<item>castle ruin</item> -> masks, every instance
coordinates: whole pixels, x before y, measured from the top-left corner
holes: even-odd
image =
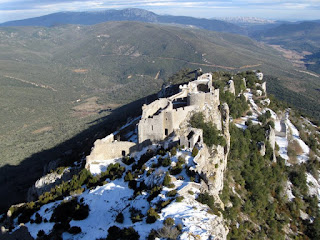
[[[216,127],[221,131],[221,115],[218,106],[220,105],[219,94],[219,89],[214,89],[212,82],[212,76],[209,72],[200,76],[195,80],[183,85],[179,85],[179,93],[167,98],[161,98],[147,105],[143,105],[141,118],[137,125],[137,142],[123,141],[116,141],[113,133],[103,139],[95,141],[91,154],[86,158],[86,165],[88,168],[90,164],[96,161],[118,158],[128,155],[140,150],[144,147],[153,144],[158,144],[171,137],[176,140],[181,144],[189,148],[193,148],[196,143],[203,143],[202,130],[185,127],[181,128],[182,123],[186,124],[186,120],[191,116],[193,112],[200,111],[210,111],[210,115],[216,115],[217,120]],[[213,112],[217,114],[212,114]]]

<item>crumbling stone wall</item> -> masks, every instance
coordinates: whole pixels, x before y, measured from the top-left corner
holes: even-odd
[[[128,154],[135,150],[137,148],[136,143],[128,142],[123,141],[105,142],[99,139],[95,141],[94,146],[89,156],[87,156],[86,161],[86,168],[90,164],[95,161],[119,158]]]

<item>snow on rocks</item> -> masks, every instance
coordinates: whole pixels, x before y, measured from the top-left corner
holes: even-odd
[[[300,135],[298,130],[291,122],[288,118],[287,118],[285,122],[288,128],[288,130],[292,135],[293,140],[297,141],[303,152],[303,153],[297,156],[299,163],[302,163],[308,161],[309,157],[309,152],[310,150],[308,146],[301,140]]]
[[[126,183],[121,180],[116,180],[112,182],[102,186],[98,187],[93,190],[84,192],[80,197],[84,199],[83,202],[89,205],[90,212],[89,216],[85,219],[81,221],[77,221],[73,220],[70,222],[70,226],[79,226],[82,230],[81,234],[75,235],[74,236],[64,232],[63,239],[93,239],[102,238],[106,237],[108,233],[107,231],[109,227],[114,225],[114,221],[118,213],[122,211],[126,208],[129,198],[133,195],[133,190],[129,189]]]
[[[261,111],[260,111],[258,106],[257,105],[254,101],[253,98],[253,94],[252,94],[250,89],[246,89],[248,90],[247,91],[249,90],[249,92],[244,93],[244,96],[247,97],[245,98],[249,100],[251,107],[251,108],[256,114],[261,115]]]
[[[289,159],[287,150],[288,146],[288,142],[286,137],[282,137],[276,136],[276,143],[278,144],[279,148],[279,153],[282,158],[286,160],[288,160]]]
[[[100,174],[105,171],[106,171],[108,166],[111,164],[116,162],[116,159],[112,159],[108,160],[105,160],[93,162],[93,163],[89,165],[89,171],[90,171],[92,175],[96,175]]]
[[[286,186],[286,190],[287,196],[289,201],[292,201],[295,197],[292,192],[292,186],[293,186],[291,182],[289,181],[288,180]]]
[[[50,203],[43,206],[42,206],[38,212],[41,217],[48,220],[48,222],[44,222],[44,221],[40,224],[32,224],[29,222],[25,224],[32,237],[36,239],[39,231],[42,230],[47,234],[49,234],[53,227],[55,223],[53,222],[49,222],[50,219],[54,209],[56,207],[60,204],[61,201],[55,201],[57,202]],[[32,215],[34,216],[30,219],[35,219],[35,215]]]
[[[190,236],[198,236],[202,239],[207,239],[212,236],[226,237],[228,231],[224,224],[223,217],[214,215],[208,206],[200,203],[196,201],[197,194],[200,193],[200,184],[192,182],[187,174],[185,168],[179,175],[179,179],[172,175],[171,177],[174,188],[163,187],[160,194],[151,201],[147,200],[149,195],[147,191],[142,191],[140,195],[134,197],[134,190],[128,188],[128,183],[121,178],[112,181],[102,186],[99,186],[91,190],[87,190],[78,196],[78,200],[89,206],[89,216],[85,219],[79,221],[75,220],[70,221],[70,227],[81,227],[81,233],[74,235],[67,232],[62,233],[62,238],[66,240],[77,239],[93,239],[106,238],[108,234],[108,229],[114,225],[120,228],[124,228],[133,227],[139,234],[141,239],[146,239],[152,229],[161,229],[163,226],[163,221],[169,217],[174,219],[176,224],[182,224],[182,235],[178,238],[183,239],[189,239]],[[130,209],[134,208],[140,211],[145,217],[149,208],[153,207],[161,201],[163,202],[168,200],[173,201],[159,212],[160,217],[155,223],[147,224],[144,217],[141,221],[133,223],[130,217],[131,216]],[[156,155],[146,162],[147,169],[151,168],[153,164],[157,163],[159,157],[170,157],[173,165],[177,163],[180,157],[184,157],[186,166],[195,166],[194,158],[191,155],[191,150],[177,150],[177,154],[173,156],[168,152],[165,156]],[[139,176],[137,181],[146,183],[151,181],[153,186],[159,185],[163,182],[164,173],[168,171],[168,167],[159,166],[153,173],[147,176],[146,171]],[[36,238],[39,231],[44,230],[45,234],[49,234],[52,230],[55,222],[44,221],[39,224],[31,223],[26,224],[32,236]],[[62,201],[57,201],[44,205],[37,213],[44,219],[50,220],[52,214],[54,210]],[[110,163],[121,162],[118,158],[113,160],[96,163],[91,166],[90,171],[94,174],[99,174],[104,171]],[[177,190],[179,195],[185,198],[180,202],[176,202],[173,197],[168,197],[167,193],[173,190]],[[121,212],[124,216],[124,223],[115,222],[116,217]],[[148,149],[144,149],[136,155],[141,156]],[[70,196],[64,199],[67,200],[72,198]],[[36,214],[31,217],[34,219]]]
[[[312,174],[308,173],[306,173],[308,186],[309,186],[309,194],[312,195],[316,195],[320,200],[320,180],[317,180]],[[319,205],[320,207],[320,203],[319,201]]]

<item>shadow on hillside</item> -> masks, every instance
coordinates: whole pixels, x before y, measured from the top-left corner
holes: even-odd
[[[24,160],[17,166],[8,165],[8,164],[0,168],[0,191],[1,195],[0,202],[0,214],[7,210],[10,205],[26,201],[28,189],[44,174],[44,170],[49,162],[60,158],[62,162],[70,162],[79,161],[82,156],[86,156],[89,154],[95,140],[104,137],[114,131],[120,126],[125,123],[128,117],[134,117],[141,114],[141,107],[143,104],[153,102],[158,96],[154,94],[140,99],[116,109],[109,115],[97,120],[95,124],[72,138],[60,144],[53,148],[34,154],[30,157]],[[66,152],[72,149],[72,153],[66,156]]]

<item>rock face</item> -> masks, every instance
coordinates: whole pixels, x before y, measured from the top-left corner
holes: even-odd
[[[51,188],[62,183],[62,181],[65,181],[71,178],[72,174],[69,169],[64,169],[62,173],[61,174],[55,173],[57,172],[50,173],[44,176],[37,180],[35,184],[28,191],[27,201],[33,201],[37,199],[42,193],[50,191]]]
[[[267,140],[268,140],[270,144],[272,149],[273,149],[273,161],[276,162],[275,146],[276,141],[275,140],[276,135],[275,130],[275,129],[270,126],[269,130],[267,132]]]
[[[222,117],[219,122],[214,122],[222,126],[222,133],[225,138],[226,142],[226,146],[222,147],[221,145],[213,146],[209,149],[205,144],[203,147],[195,158],[194,160],[197,164],[196,171],[202,176],[210,194],[213,195],[219,202],[219,193],[222,191],[223,187],[224,173],[226,169],[229,150],[230,150],[230,144],[229,121],[229,107],[225,102],[221,107]]]
[[[235,88],[233,80],[230,80],[229,79],[228,84],[224,89],[224,91],[228,91],[232,93],[234,96],[235,94]]]
[[[225,226],[224,219],[222,216],[219,216],[215,218],[210,225],[212,226],[211,234],[215,240],[223,240],[227,239],[227,236],[229,232],[229,229]]]
[[[264,142],[259,142],[258,144],[258,148],[261,155],[261,156],[265,156],[266,151],[266,147]]]

